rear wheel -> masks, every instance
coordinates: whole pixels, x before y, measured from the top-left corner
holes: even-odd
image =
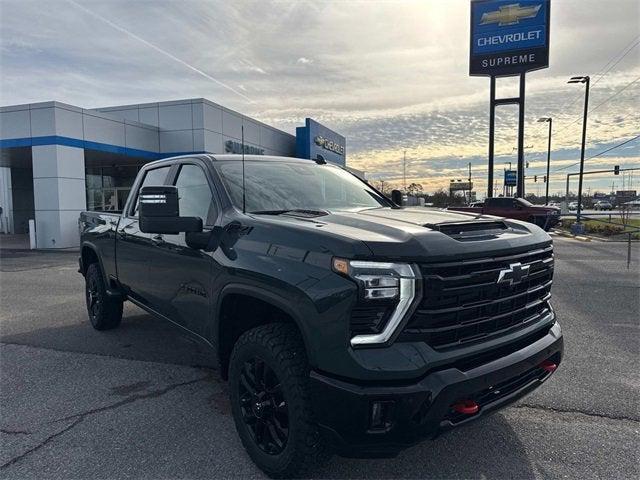
[[[91,263],[87,269],[85,277],[86,286],[85,290],[88,315],[92,326],[97,330],[103,330],[114,329],[120,325],[123,311],[123,302],[121,299],[108,296],[104,282],[103,276],[98,263]]]
[[[231,355],[229,370],[230,394],[234,418],[240,438],[249,455],[257,466],[270,476],[277,478],[298,477],[321,459],[327,458],[318,431],[313,421],[309,398],[308,373],[309,369],[303,343],[296,328],[288,324],[269,324],[251,330],[242,335],[236,344]]]

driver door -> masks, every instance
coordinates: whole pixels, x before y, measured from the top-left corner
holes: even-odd
[[[210,315],[211,292],[216,264],[210,253],[189,247],[186,243],[184,233],[177,234],[151,234],[152,259],[149,263],[149,276],[153,289],[150,293],[152,303],[157,307],[158,312],[187,329],[202,336]],[[189,160],[180,164],[173,182],[178,189],[180,216],[190,216],[202,218],[205,231],[210,231],[217,213],[213,192],[202,164],[196,160]]]
[[[116,248],[118,278],[128,295],[139,302],[153,308],[153,304],[150,303],[150,294],[154,289],[152,280],[149,276],[148,267],[153,260],[152,256],[152,235],[140,231],[139,221],[137,192],[143,187],[155,185],[164,185],[170,172],[171,165],[158,168],[146,170],[141,181],[136,185],[135,196],[125,210],[118,225]]]

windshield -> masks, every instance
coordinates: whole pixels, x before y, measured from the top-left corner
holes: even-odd
[[[312,161],[305,163],[297,162],[245,161],[246,212],[272,212],[284,210],[337,210],[371,208],[392,205],[387,200],[366,184],[351,174],[338,167],[330,165],[319,165]],[[234,205],[242,210],[242,163],[238,161],[223,162],[215,164]]]

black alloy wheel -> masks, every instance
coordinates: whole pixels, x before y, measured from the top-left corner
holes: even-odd
[[[270,455],[279,455],[286,446],[289,435],[289,414],[287,404],[282,390],[282,386],[274,371],[260,357],[253,357],[244,362],[240,375],[239,391],[242,416],[255,443],[262,451]]]
[[[96,320],[99,316],[101,307],[103,301],[103,297],[98,284],[98,278],[93,275],[87,278],[86,295],[86,299],[87,307],[91,322],[95,325]]]
[[[85,292],[87,311],[92,326],[97,330],[108,330],[118,327],[121,321],[123,310],[123,300],[118,297],[109,296],[107,293],[102,273],[98,264],[94,263],[88,266],[85,276]]]
[[[256,327],[243,333],[235,344],[229,360],[229,371],[230,397],[234,421],[243,446],[256,465],[272,478],[300,478],[306,475],[317,465],[327,463],[330,453],[323,441],[313,415],[309,379],[310,369],[302,336],[296,326],[290,323],[271,323]]]

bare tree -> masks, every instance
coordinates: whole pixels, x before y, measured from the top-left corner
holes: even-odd
[[[423,193],[423,188],[421,184],[415,182],[410,184],[407,188],[407,193],[415,196],[420,194]]]

